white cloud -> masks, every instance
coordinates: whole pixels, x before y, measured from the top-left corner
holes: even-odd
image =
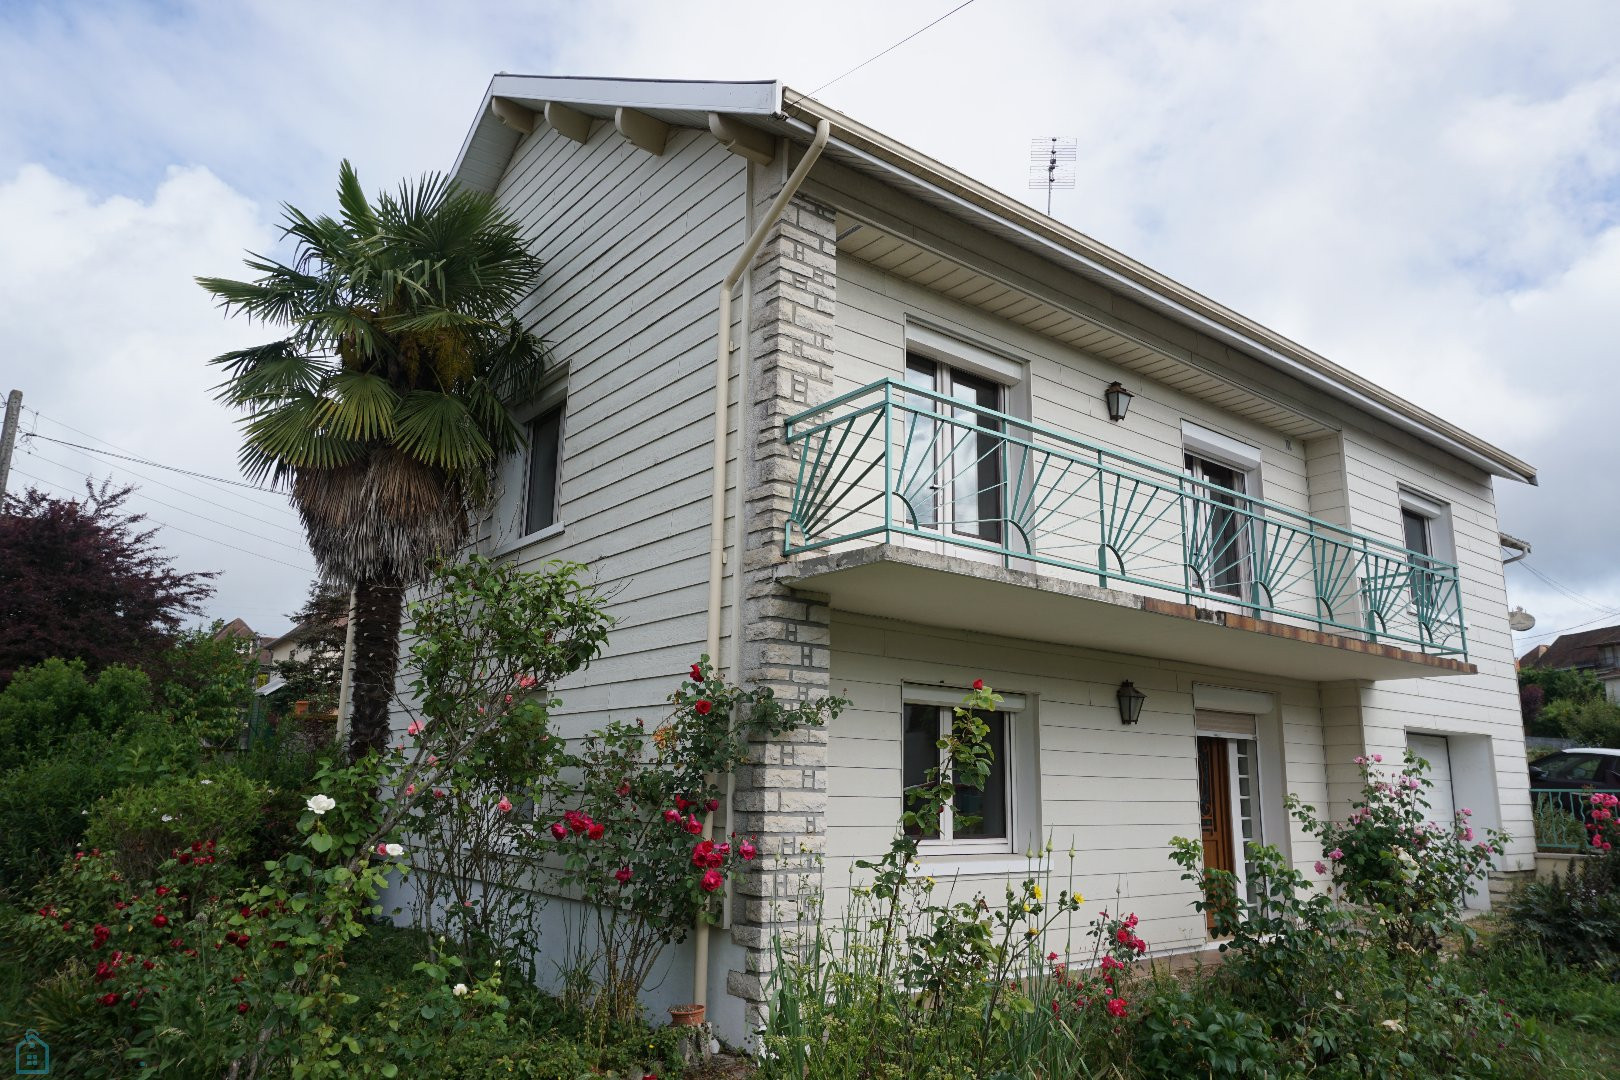
[[[79,491],[86,475],[140,484],[134,508],[167,525],[158,536],[182,570],[223,570],[211,611],[223,617],[242,615],[258,629],[278,631],[301,599],[311,564],[294,515],[280,497],[207,484],[181,475],[86,454],[50,438],[112,450],[108,442],[142,457],[218,476],[239,478],[234,459],[237,437],[231,416],[213,402],[210,387],[219,380],[205,359],[255,339],[253,328],[224,322],[192,275],[235,272],[244,248],[265,248],[275,239],[256,205],[203,168],[172,168],[147,198],[99,198],[39,166],[27,166],[0,186],[0,219],[9,223],[6,245],[0,247],[0,321],[9,355],[23,360],[16,383],[24,392],[24,431],[50,437],[23,440],[14,466],[60,493]]]
[[[1082,142],[1077,190],[1056,196],[1057,216],[1538,464],[1544,486],[1500,485],[1503,526],[1535,543],[1534,565],[1605,606],[1620,608],[1620,578],[1609,571],[1608,540],[1620,527],[1607,473],[1620,448],[1612,323],[1620,294],[1620,69],[1614,65],[1620,6],[1597,0],[1543,7],[1504,0],[1380,0],[1328,6],[1269,0],[1214,7],[1190,0],[1083,6],[1052,0],[981,0],[823,93],[829,103],[987,182],[1024,197],[1028,139],[1062,133]],[[65,213],[50,250],[28,260],[55,280],[106,255],[105,233],[166,250],[175,275],[235,271],[240,248],[264,242],[266,208],[283,199],[311,208],[327,206],[337,159],[353,157],[370,186],[451,161],[492,72],[779,79],[809,91],[946,11],[947,0],[749,8],[707,0],[677,4],[484,2],[452,18],[428,0],[340,5],[301,0],[223,6],[195,1],[169,5],[37,6],[0,33],[0,90],[14,106],[0,127],[0,176],[22,216]],[[127,281],[154,318],[150,343],[130,328],[79,341],[93,355],[110,344],[172,356],[172,411],[221,464],[236,448],[196,361],[247,332],[197,310],[201,297]],[[1580,607],[1515,570],[1513,599],[1544,611],[1542,627],[1580,621]],[[25,364],[26,384],[87,372],[85,353],[52,346]],[[92,308],[75,290],[59,289],[25,309],[38,322],[79,323]],[[231,188],[165,202],[175,165],[203,164]],[[77,187],[77,202],[44,184],[21,194],[29,161]],[[210,229],[188,210],[208,199],[220,216]]]

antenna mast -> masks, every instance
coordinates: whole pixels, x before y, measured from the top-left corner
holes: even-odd
[[[1057,189],[1072,190],[1075,186],[1075,163],[1077,159],[1077,142],[1076,138],[1052,136],[1032,139],[1030,146],[1029,185],[1030,190],[1044,189],[1046,193],[1046,213],[1050,217],[1052,206],[1052,192]]]

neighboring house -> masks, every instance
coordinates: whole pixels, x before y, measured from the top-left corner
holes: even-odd
[[[261,672],[271,671],[273,662],[272,651],[268,646],[266,639],[252,630],[241,618],[234,618],[214,632],[213,636],[215,640],[231,637],[251,642]]]
[[[1534,840],[1492,484],[1536,482],[1532,467],[1293,342],[1036,211],[776,83],[673,82],[495,76],[454,171],[459,183],[495,194],[527,227],[546,271],[523,315],[552,345],[558,366],[549,390],[518,408],[533,445],[511,461],[483,548],[531,566],[559,557],[586,562],[609,592],[617,623],[605,656],[559,689],[571,732],[617,718],[658,717],[689,664],[709,648],[728,677],[795,698],[834,693],[853,702],[829,730],[785,738],[736,778],[727,828],[760,836],[763,857],[732,899],[728,924],[711,937],[707,1003],[721,1033],[739,1038],[766,992],[771,930],[794,921],[801,889],[819,885],[836,913],[859,860],[884,851],[951,707],[980,677],[1006,697],[991,727],[997,760],[974,829],[947,822],[924,846],[928,873],[995,898],[1050,838],[1064,879],[1071,845],[1087,918],[1116,904],[1138,913],[1156,952],[1205,948],[1207,925],[1167,854],[1173,836],[1202,836],[1208,862],[1243,874],[1245,840],[1275,843],[1309,876],[1322,851],[1284,812],[1286,793],[1341,816],[1359,789],[1354,756],[1374,752],[1393,764],[1410,745],[1435,762],[1441,814],[1458,805],[1515,835],[1501,868],[1530,869]],[[720,342],[721,284],[763,221],[764,241],[727,297],[729,346]],[[660,990],[661,1003],[689,999],[694,944],[688,941]],[[770,204],[817,146],[825,146],[773,225]]]
[[[1541,669],[1587,670],[1602,683],[1608,700],[1620,703],[1620,625],[1578,632],[1561,635],[1548,645],[1538,646],[1519,659],[1520,670]]]

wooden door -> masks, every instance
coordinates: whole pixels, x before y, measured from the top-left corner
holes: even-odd
[[[1200,820],[1205,870],[1225,870],[1235,875],[1236,869],[1227,740],[1221,737],[1199,736],[1197,740]],[[1206,893],[1206,900],[1213,903],[1227,901],[1232,898]],[[1213,932],[1214,910],[1206,909],[1206,926]]]

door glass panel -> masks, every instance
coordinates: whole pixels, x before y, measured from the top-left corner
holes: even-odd
[[[1195,503],[1194,512],[1198,534],[1194,539],[1204,548],[1198,569],[1205,578],[1204,591],[1244,598],[1248,576],[1248,500],[1241,498],[1246,478],[1244,473],[1217,463],[1186,454],[1186,467],[1196,482],[1195,493],[1208,500]]]
[[[957,533],[996,543],[1001,540],[1001,470],[1000,441],[992,432],[999,432],[1001,427],[998,420],[971,407],[957,406],[954,415],[961,421],[987,430],[979,431],[966,427],[956,427],[952,434],[951,489],[951,513],[953,528]],[[950,397],[991,410],[1000,409],[1000,388],[986,380],[951,369]]]
[[[903,450],[903,465],[899,482],[899,493],[906,500],[918,528],[938,528],[938,507],[937,458],[944,448],[940,445],[942,423],[923,414],[940,412],[941,405],[931,398],[916,394],[907,394],[904,400],[909,409],[906,413],[906,444]],[[906,379],[907,384],[933,391],[937,384],[937,366],[934,362],[916,357],[908,357]]]

